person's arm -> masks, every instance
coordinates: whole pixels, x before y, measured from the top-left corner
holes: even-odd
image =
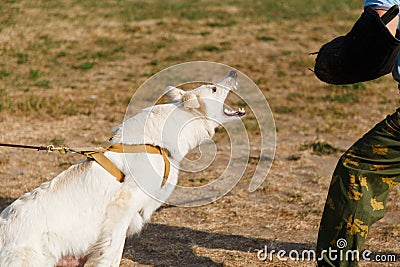
[[[364,7],[369,6],[373,6],[377,13],[381,16],[386,13],[387,10],[391,7],[396,4],[400,6],[400,0],[364,0]],[[394,37],[396,34],[396,29],[400,26],[398,25],[399,21],[399,17],[397,15],[397,17],[387,24],[387,27]]]
[[[399,18],[397,15],[393,20],[389,22],[386,26],[392,34],[394,36],[396,35],[396,31],[398,27],[399,19]],[[386,10],[383,10],[379,9],[375,11],[381,16],[386,13]]]

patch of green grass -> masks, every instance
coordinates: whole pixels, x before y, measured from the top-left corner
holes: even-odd
[[[275,108],[274,111],[279,114],[290,114],[294,112],[295,111],[294,107],[286,106],[279,106]]]
[[[36,86],[46,88],[50,88],[51,86],[51,84],[49,80],[39,80],[41,81],[37,81],[35,84]]]
[[[18,53],[16,54],[17,60],[17,64],[24,64],[28,62],[28,54],[22,53]]]
[[[321,108],[317,113],[323,118],[328,121],[332,121],[332,119],[341,120],[343,120],[350,116],[355,115],[350,111],[352,110],[342,108],[337,105],[332,105],[332,106]]]
[[[82,64],[86,64],[86,66],[89,66],[88,63],[91,64],[98,59],[101,59],[112,60],[116,59],[116,54],[125,51],[125,46],[123,45],[116,46],[112,45],[109,46],[111,46],[101,50],[87,51],[81,52],[77,54],[77,59],[80,60],[89,60],[89,61]],[[85,69],[85,66],[81,66],[82,69]]]
[[[305,150],[311,150],[312,152],[313,153],[317,155],[328,155],[333,154],[339,151],[340,150],[329,143],[325,141],[323,141],[315,140],[315,141],[304,143],[300,148],[300,150],[304,151]]]
[[[269,55],[268,53],[267,59],[268,57],[268,61],[275,62],[279,60],[277,59],[281,59],[281,55],[277,55],[277,54],[270,53]]]
[[[40,76],[40,71],[38,70],[30,70],[29,75],[29,79],[32,80],[37,80]]]
[[[240,0],[220,1],[193,1],[181,0],[167,1],[163,0],[141,1],[107,1],[88,0],[84,1],[74,1],[59,3],[48,1],[41,3],[41,9],[52,11],[52,19],[65,20],[70,18],[63,10],[75,10],[78,8],[86,11],[94,16],[103,18],[106,20],[116,20],[126,23],[134,21],[157,20],[163,22],[162,19],[173,18],[180,20],[196,21],[203,20],[211,20],[206,25],[212,27],[230,27],[239,24],[241,19],[244,18],[254,22],[266,22],[284,20],[307,20],[317,17],[323,16],[331,20],[354,18],[354,16],[347,11],[360,9],[361,4],[353,0],[344,0],[340,1],[328,0],[324,1],[314,0],[290,0],[286,1],[266,0],[261,1],[257,0],[252,0],[244,1]],[[139,30],[136,26],[132,28],[130,25],[124,27],[124,31],[135,32]],[[90,21],[91,17],[85,14],[76,17],[78,19]],[[37,4],[27,3],[26,7],[37,7]],[[231,12],[225,6],[233,7],[237,11]],[[46,42],[46,35],[44,38]]]
[[[207,23],[207,26],[212,27],[230,27],[236,25],[238,22],[236,20],[232,19],[230,20],[221,20],[210,22]]]
[[[109,55],[110,54],[105,51],[99,51],[95,52],[93,56],[91,57],[95,59],[100,58],[107,58]]]
[[[12,75],[12,72],[11,71],[3,70],[5,69],[1,70],[0,71],[0,78],[3,78],[8,77]]]
[[[220,52],[223,50],[219,47],[214,45],[206,45],[202,47],[203,50],[211,52]]]
[[[287,72],[283,70],[280,69],[276,71],[276,75],[279,77],[286,77],[287,76]]]
[[[79,2],[79,4],[84,5],[88,8],[96,8],[100,5],[104,8],[107,4],[110,10],[114,10],[106,15],[126,21],[136,21],[152,19],[159,19],[171,17],[193,21],[202,19],[215,18],[222,21],[226,21],[233,16],[232,15],[222,10],[216,10],[213,8],[221,4],[216,2],[211,4],[207,1],[190,1],[182,0],[168,1],[160,0],[135,2],[121,1],[116,2],[100,3],[97,1],[92,0],[90,1]]]
[[[298,19],[302,20],[314,17],[329,16],[333,19],[340,17],[349,17],[349,14],[345,12],[351,9],[355,9],[360,8],[361,3],[351,0],[336,1],[330,0],[325,1],[313,0],[299,0],[277,1],[270,0],[260,1],[252,0],[250,5],[247,1],[240,5],[245,3],[252,6],[252,9],[246,9],[244,15],[257,18],[258,20],[271,21],[293,19]]]
[[[224,49],[218,46],[214,45],[205,45],[201,47],[201,50],[211,52],[222,52]]]
[[[57,57],[65,57],[69,54],[68,53],[64,51],[60,51],[57,55]]]
[[[125,46],[123,45],[119,45],[121,46],[117,46],[111,50],[111,53],[115,54],[114,53],[124,52],[125,50]]]
[[[10,108],[15,109],[12,107],[15,105],[19,111],[27,111],[25,112],[36,111],[44,108],[47,106],[48,102],[46,99],[33,96],[32,94],[31,96],[27,97],[24,99],[22,99],[18,102],[13,105],[10,105]]]
[[[358,103],[360,100],[358,95],[357,94],[349,93],[344,93],[346,94],[328,95],[324,96],[323,99],[323,100],[331,102],[346,103],[350,103],[350,104],[354,103]]]
[[[93,62],[87,62],[89,61],[85,62],[79,65],[74,66],[73,68],[77,69],[86,70],[92,69],[95,65],[97,63]]]
[[[230,49],[231,45],[232,45],[231,42],[227,41],[223,41],[225,42],[220,42],[219,44],[223,50],[227,50]]]
[[[151,60],[153,61],[150,61],[149,65],[154,66],[156,66],[160,63],[156,60]]]
[[[69,162],[62,162],[57,166],[62,167],[64,167],[70,165],[72,164]]]
[[[89,0],[85,1],[76,1],[71,4],[81,6],[86,10],[105,10],[101,14],[107,18],[113,18],[126,22],[147,20],[152,19],[175,18],[193,21],[213,18],[213,22],[208,22],[206,26],[215,27],[229,27],[238,24],[237,18],[238,14],[254,21],[261,21],[266,22],[279,20],[296,19],[309,19],[315,17],[328,16],[332,19],[343,18],[348,18],[350,15],[346,11],[360,8],[360,3],[353,0],[344,0],[339,2],[332,0],[323,1],[315,0],[291,0],[285,1],[265,0],[261,1],[255,0],[244,1],[238,0],[231,0],[228,2],[176,0],[172,1],[159,0],[149,1],[108,1],[106,2],[102,1]],[[227,5],[237,8],[238,12],[232,13],[223,9]]]
[[[159,41],[161,42],[153,42],[151,43],[146,47],[149,48],[152,52],[156,52],[161,49],[166,47],[167,46],[165,42],[163,41]]]
[[[200,183],[203,183],[208,181],[208,179],[204,177],[201,177],[199,180]]]
[[[365,83],[361,82],[360,83],[356,83],[348,85],[329,85],[330,88],[335,89],[340,88],[338,89],[353,90],[365,90],[367,88]]]
[[[276,38],[269,36],[257,36],[256,39],[260,41],[268,42],[271,41],[275,41],[276,39]]]

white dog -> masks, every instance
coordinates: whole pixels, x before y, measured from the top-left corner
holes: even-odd
[[[215,129],[219,124],[244,115],[244,110],[230,111],[224,108],[224,102],[230,90],[237,88],[237,73],[232,71],[218,83],[203,85],[191,91],[185,91],[172,87],[167,88],[165,94],[169,100],[168,104],[157,105],[142,111],[116,128],[115,134],[110,141],[114,144],[148,144],[162,148],[169,154],[167,159],[160,154],[140,153],[117,153],[109,150],[103,154],[126,176],[121,183],[95,160],[88,160],[75,164],[50,181],[43,184],[38,188],[22,196],[5,209],[0,216],[0,267],[51,267],[66,258],[79,257],[83,258],[87,266],[119,266],[126,236],[139,232],[155,210],[169,197],[177,182],[179,163],[190,150],[196,147],[203,141],[212,137]],[[168,172],[167,182],[162,180],[164,172]],[[171,162],[171,170],[166,169],[167,161]]]

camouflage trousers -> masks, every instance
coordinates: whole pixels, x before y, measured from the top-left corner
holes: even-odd
[[[358,259],[362,258],[362,248],[372,224],[384,216],[386,209],[386,202],[390,189],[400,183],[400,108],[397,111],[378,124],[353,145],[340,159],[333,174],[319,230],[317,246],[317,253],[319,257],[318,266],[358,266]]]

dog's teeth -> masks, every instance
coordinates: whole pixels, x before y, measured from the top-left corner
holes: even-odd
[[[245,109],[243,108],[239,108],[236,110],[230,110],[226,108],[225,107],[224,112],[225,114],[231,116],[236,115],[241,116],[245,114]]]
[[[234,112],[230,110],[226,109],[225,108],[224,112],[229,115],[232,115]]]

